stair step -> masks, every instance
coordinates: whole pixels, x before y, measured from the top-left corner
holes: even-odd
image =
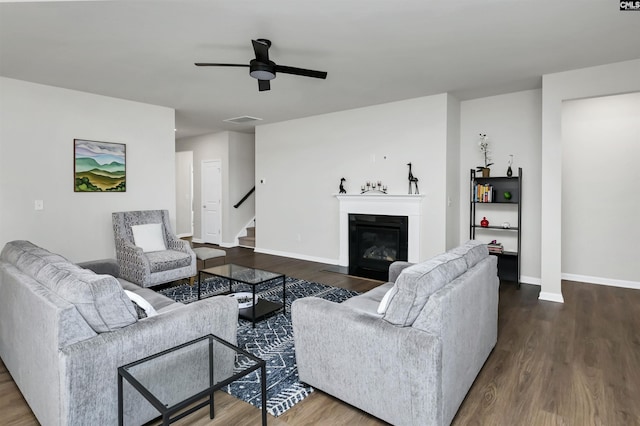
[[[251,227],[247,227],[246,229],[247,233],[247,237],[254,237],[255,239],[255,226]]]
[[[239,237],[239,244],[242,246],[247,247],[251,247],[255,248],[255,237],[251,237],[247,236],[245,237]]]

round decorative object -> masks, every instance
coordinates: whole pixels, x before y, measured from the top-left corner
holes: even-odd
[[[513,197],[512,196],[511,192],[507,191],[503,193],[505,200],[509,200]]]
[[[253,294],[250,292],[240,292],[238,293],[234,293],[227,295],[230,297],[234,298],[238,301],[239,307],[239,309],[243,309],[251,307],[253,304]],[[258,298],[256,298],[256,303],[258,302]]]
[[[489,225],[489,221],[485,218],[487,217],[483,217],[483,218],[480,222],[481,227],[488,227]]]
[[[510,228],[510,223],[508,222],[503,222],[502,225],[503,228],[508,229]]]

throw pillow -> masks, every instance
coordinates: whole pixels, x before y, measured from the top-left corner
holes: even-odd
[[[378,307],[377,312],[379,314],[385,314],[387,310],[390,301],[393,293],[397,291],[394,286],[388,290],[383,297]]]
[[[162,228],[162,224],[158,223],[151,224],[135,225],[131,227],[134,239],[135,245],[142,248],[143,252],[153,252],[166,250]]]
[[[136,308],[136,310],[140,309],[144,312],[144,316],[141,317],[139,312],[139,319],[150,317],[157,315],[157,312],[149,302],[141,296],[133,292],[128,290],[124,290],[125,293],[133,303]]]

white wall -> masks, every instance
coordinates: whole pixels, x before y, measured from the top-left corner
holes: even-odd
[[[222,198],[221,205],[222,237],[220,246],[232,246],[237,244],[236,237],[255,212],[253,203],[254,199],[253,195],[244,205],[242,209],[234,209],[233,204],[237,203],[244,193],[253,186],[254,176],[254,136],[232,132],[221,132],[194,137],[181,139],[176,142],[176,152],[193,151],[194,201],[194,241],[201,241],[202,237],[201,210],[201,176],[202,162],[206,160],[221,160],[222,172]],[[243,191],[242,195],[236,195]]]
[[[443,94],[260,126],[256,128],[256,204],[257,232],[256,239],[257,251],[267,252],[337,264],[339,255],[339,210],[336,194],[342,177],[346,178],[345,186],[349,194],[357,194],[366,181],[381,181],[388,186],[388,192],[394,194],[408,194],[408,163],[412,162],[414,175],[419,178],[420,194],[426,194],[423,204],[423,232],[421,243],[421,258],[427,258],[446,249],[446,175],[448,95]]]
[[[567,100],[640,91],[640,59],[629,61],[547,75],[543,76],[542,99],[542,153],[543,157],[542,170],[541,243],[541,287],[540,299],[561,302],[563,301],[561,289],[562,251],[562,187],[561,183],[563,162],[562,157],[562,133],[561,129],[562,113],[562,103]]]
[[[193,211],[193,151],[183,151],[181,152],[176,152],[176,183],[175,187],[176,195],[176,227],[175,231],[178,236],[182,237],[193,236],[193,225],[192,221]]]
[[[447,105],[447,135],[446,158],[447,169],[446,176],[447,193],[446,206],[447,227],[446,238],[446,248],[450,249],[459,245],[461,239],[460,228],[460,209],[462,199],[460,195],[460,157],[461,153],[460,134],[461,105],[460,101],[448,94]]]
[[[25,239],[75,261],[81,261],[115,256],[111,215],[115,211],[149,209],[167,209],[175,217],[174,109],[166,108],[9,79],[0,77],[0,246],[14,239]],[[74,142],[75,138],[126,144],[127,191],[123,193],[74,193]],[[34,200],[44,200],[44,210],[34,211]]]
[[[491,171],[491,176],[506,176],[510,154],[514,155],[513,171],[516,176],[518,167],[522,167],[523,171],[521,265],[521,281],[527,283],[540,284],[540,214],[541,192],[540,186],[541,154],[541,90],[529,90],[461,102],[460,195],[460,232],[461,242],[469,238],[469,228],[470,170],[484,164],[484,159],[478,147],[479,133],[488,134],[493,165]],[[513,224],[518,223],[514,211],[505,211],[504,206],[486,206],[491,213],[488,218],[493,225],[507,221]],[[502,242],[508,250],[516,250],[516,239],[503,232],[497,231],[493,234],[483,233],[489,241],[495,238]]]
[[[640,289],[640,269],[638,245],[640,241],[640,227],[638,223],[640,208],[640,198],[637,194],[640,177],[640,93],[628,94],[563,102],[562,115],[562,262],[563,278],[584,281],[627,286]]]
[[[237,208],[232,207],[241,200],[249,190],[255,186],[255,136],[252,134],[247,134],[231,132],[229,142],[229,181],[230,185],[229,190],[230,197],[229,210],[229,227],[232,233],[225,242],[229,245],[237,245],[237,241],[235,237],[255,216],[255,193],[249,196],[244,203]]]

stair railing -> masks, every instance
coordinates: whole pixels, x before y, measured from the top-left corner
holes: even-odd
[[[235,208],[237,208],[246,201],[246,200],[255,190],[255,186],[249,190],[242,198],[238,203],[233,206]]]

